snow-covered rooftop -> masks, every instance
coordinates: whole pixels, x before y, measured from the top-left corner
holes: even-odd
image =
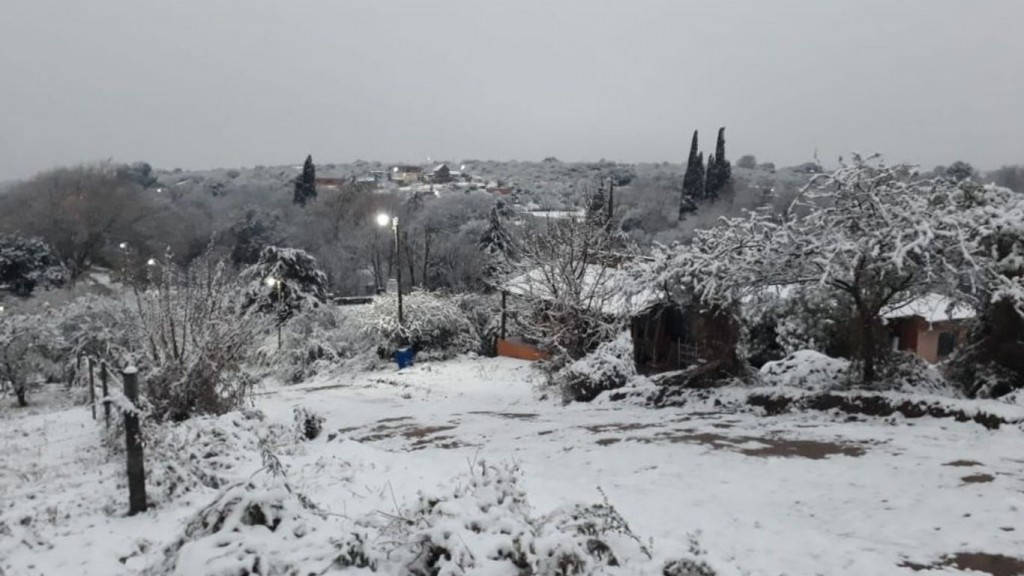
[[[977,314],[973,308],[956,302],[944,296],[937,294],[928,294],[896,307],[891,308],[883,312],[883,318],[892,319],[918,316],[930,323],[974,318]]]

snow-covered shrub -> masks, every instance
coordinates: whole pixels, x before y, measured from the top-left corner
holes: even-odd
[[[146,447],[145,451],[148,494],[151,503],[158,504],[172,501],[199,488],[219,489],[248,478],[259,459],[261,447],[273,438],[286,438],[285,429],[268,424],[262,413],[252,410],[244,410],[217,416],[201,416],[182,422],[156,422],[144,419],[143,436]],[[106,445],[118,454],[124,449],[124,432],[115,427],[108,435]]]
[[[286,382],[295,383],[304,381],[326,370],[337,367],[347,360],[370,349],[362,335],[359,326],[352,317],[353,311],[333,306],[323,306],[305,311],[291,320],[285,331],[283,346],[279,349],[276,345],[263,347],[258,352],[258,361],[260,365],[275,372]]]
[[[754,368],[759,368],[767,362],[779,360],[788,355],[801,350],[812,350],[831,356],[845,356],[849,354],[848,324],[850,320],[850,305],[841,294],[829,291],[817,286],[789,286],[782,288],[768,288],[743,301],[741,320],[741,351]]]
[[[832,358],[812,350],[800,350],[790,354],[781,360],[767,363],[760,369],[761,378],[767,385],[793,387],[813,391],[823,391],[844,388],[849,384],[850,362],[844,359]]]
[[[0,391],[6,391],[9,385],[21,407],[28,406],[28,391],[32,384],[47,372],[53,372],[55,366],[53,349],[57,344],[57,334],[52,328],[52,322],[48,314],[41,316],[22,314],[0,313]]]
[[[323,416],[305,407],[296,407],[293,412],[294,430],[296,437],[301,440],[314,440],[320,435],[325,419]]]
[[[107,361],[108,365],[120,365],[131,345],[132,330],[130,312],[126,310],[126,303],[107,296],[86,294],[69,302],[57,311],[58,317],[57,328],[60,332],[68,360],[72,361],[80,355],[87,355],[99,360]]]
[[[596,350],[563,368],[554,375],[554,384],[558,387],[566,401],[590,401],[605,391],[623,387],[637,373],[633,355],[633,341],[628,331],[619,335],[616,339],[600,345]]]
[[[144,572],[148,576],[292,576],[323,573],[332,563],[337,551],[329,536],[324,516],[305,498],[279,483],[269,482],[265,486],[252,481],[229,487],[212,502],[189,519],[180,535],[164,549],[163,560]]]
[[[169,265],[161,270],[158,278],[145,290],[136,289],[126,309],[135,331],[133,335],[142,391],[153,407],[152,417],[180,420],[199,414],[221,414],[242,406],[255,380],[247,366],[255,351],[257,338],[265,330],[266,319],[242,306],[244,286],[224,263],[204,255],[182,270]]]
[[[6,286],[13,294],[28,297],[37,286],[50,287],[62,285],[67,281],[67,271],[49,245],[37,238],[26,237],[15,234],[0,234],[0,286]]]
[[[407,576],[443,575],[460,576],[502,574],[557,576],[637,573],[641,566],[651,561],[651,552],[633,532],[621,514],[607,501],[594,505],[566,505],[543,517],[533,516],[524,490],[520,484],[521,471],[515,464],[489,465],[481,461],[466,475],[460,476],[451,491],[435,495],[422,494],[415,505],[387,518],[376,538],[349,539],[345,553],[383,573]]]
[[[465,315],[472,325],[479,340],[477,352],[488,355],[493,354],[497,335],[500,329],[500,317],[501,313],[500,302],[496,295],[469,293],[459,293],[452,296],[457,306]]]
[[[885,357],[885,361],[879,365],[879,379],[876,387],[883,389],[910,392],[923,392],[954,396],[959,394],[952,386],[948,384],[941,371],[935,366],[915,354],[908,352],[893,352]]]
[[[371,305],[362,308],[356,316],[362,330],[383,357],[389,357],[393,350],[402,345],[410,345],[420,353],[445,359],[461,353],[476,351],[481,338],[466,313],[460,308],[456,298],[438,293],[417,290],[403,296],[404,321],[400,326],[397,315],[397,295],[389,293],[377,296]]]

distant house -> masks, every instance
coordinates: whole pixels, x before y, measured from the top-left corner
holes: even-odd
[[[968,322],[977,316],[974,310],[961,304],[957,304],[945,297],[937,294],[930,294],[883,312],[893,349],[912,352],[928,362],[934,363],[946,359],[967,337]]]
[[[315,185],[318,191],[323,190],[338,190],[345,186],[347,182],[346,178],[328,177],[315,177]]]
[[[422,180],[423,168],[419,166],[405,165],[397,165],[392,167],[389,175],[389,179],[405,185],[409,185]]]
[[[451,169],[445,164],[440,164],[433,169],[430,174],[430,181],[433,183],[447,183],[452,181]]]

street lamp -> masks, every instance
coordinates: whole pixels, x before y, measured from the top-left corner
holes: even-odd
[[[384,227],[391,223],[394,237],[394,242],[396,273],[397,296],[398,308],[398,320],[400,329],[404,324],[403,312],[403,306],[401,282],[401,253],[399,241],[400,235],[399,220],[397,216],[392,218],[387,213],[379,213],[376,218],[376,221],[379,226]]]
[[[282,320],[280,316],[280,309],[282,304],[281,299],[281,292],[283,281],[269,275],[265,280],[266,285],[277,292],[276,305],[278,310],[277,327],[277,341],[279,351],[282,347]]]

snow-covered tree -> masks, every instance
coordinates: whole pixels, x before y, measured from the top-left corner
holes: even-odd
[[[960,182],[974,178],[976,172],[972,165],[963,161],[956,161],[944,169],[945,176],[952,179],[956,182]]]
[[[952,361],[951,376],[970,396],[998,397],[1024,385],[1024,274],[1024,194],[995,186],[982,186],[966,180],[959,183],[951,212],[962,220],[962,226],[971,230],[975,248],[972,256],[977,274],[971,278],[969,296],[973,296],[980,313],[966,344],[957,353]]]
[[[0,234],[0,286],[6,286],[15,294],[28,297],[36,287],[41,285],[45,287],[61,285],[66,281],[66,271],[48,245],[40,239],[30,238],[15,234]]]
[[[279,229],[280,225],[278,218],[273,215],[254,208],[246,209],[243,216],[231,225],[224,234],[226,243],[230,248],[232,262],[237,265],[250,265],[257,262],[263,248],[267,246],[278,245],[282,239]]]
[[[147,209],[153,199],[142,193],[138,185],[119,174],[116,166],[108,163],[99,164],[58,169],[43,173],[16,186],[0,198],[0,226],[29,236],[41,238],[52,248],[74,279],[96,264],[111,264],[111,247],[126,239],[136,239],[138,223],[154,215]]]
[[[48,322],[38,316],[6,312],[0,314],[0,385],[11,386],[20,407],[28,406],[29,378],[42,371],[51,361],[47,353],[47,346],[54,344],[55,336]]]
[[[327,301],[327,277],[320,269],[315,258],[308,253],[300,249],[269,246],[263,249],[257,262],[243,271],[242,278],[249,283],[244,304],[245,308],[254,308],[265,314],[273,314],[279,323],[284,323],[300,310],[316,307]]]
[[[976,267],[970,255],[975,246],[971,230],[950,206],[957,191],[955,184],[943,179],[932,180],[920,178],[912,167],[905,165],[886,165],[880,158],[855,156],[832,173],[815,178],[789,209],[786,220],[773,236],[769,252],[765,253],[766,282],[772,284],[818,284],[845,294],[854,304],[853,332],[856,336],[862,379],[867,385],[876,381],[878,360],[887,348],[884,341],[881,314],[887,308],[907,301],[928,291],[948,291],[962,282]]]
[[[626,257],[621,237],[605,227],[587,219],[549,219],[536,229],[525,232],[515,248],[518,257],[511,270],[504,289],[515,295],[515,305],[520,308],[515,317],[520,328],[559,361],[577,360],[601,343],[609,340],[622,329],[624,315],[628,310],[629,298],[624,292],[624,277],[616,265]]]

